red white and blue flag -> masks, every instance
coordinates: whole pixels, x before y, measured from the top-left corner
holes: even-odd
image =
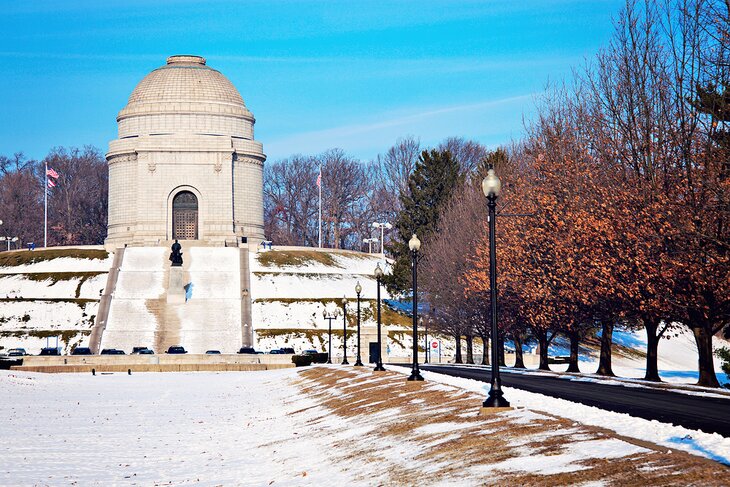
[[[59,177],[58,173],[53,169],[49,167],[46,170],[46,175],[56,179]]]
[[[48,183],[48,188],[52,188],[56,186],[56,184],[52,179],[48,179],[47,185]]]

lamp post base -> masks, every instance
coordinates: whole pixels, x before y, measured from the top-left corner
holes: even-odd
[[[364,366],[364,365],[359,358],[358,359],[354,365],[354,366],[359,367]]]
[[[344,359],[341,363],[341,365],[349,365],[349,361],[348,363],[347,359]]]
[[[377,364],[375,368],[374,369],[375,372],[385,372],[386,370],[383,366],[382,364]]]
[[[326,363],[327,364],[332,364],[332,361],[328,359]]]
[[[417,371],[413,371],[409,377],[408,377],[407,381],[424,381],[424,378],[419,374],[421,373]]]
[[[506,408],[510,407],[510,403],[504,398],[501,390],[496,391],[495,392],[493,388],[489,393],[487,399],[483,402],[482,407],[485,408]]]

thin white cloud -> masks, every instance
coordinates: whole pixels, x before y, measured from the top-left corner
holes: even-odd
[[[516,117],[520,117],[525,110],[521,109],[536,97],[536,93],[528,94],[469,104],[463,104],[437,108],[401,115],[367,123],[345,125],[326,129],[298,133],[267,141],[266,150],[274,160],[292,153],[315,153],[333,147],[341,147],[351,153],[363,155],[378,146],[382,151],[399,136],[405,133],[420,135],[426,141],[431,138],[440,138],[457,133],[469,137],[487,131],[499,131],[503,124],[502,114],[506,109]],[[471,127],[470,134],[465,131],[467,125]],[[488,116],[498,111],[500,116]]]

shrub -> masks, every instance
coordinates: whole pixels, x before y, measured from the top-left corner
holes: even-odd
[[[721,368],[728,378],[730,379],[730,348],[723,347],[715,351],[715,355],[722,360]]]
[[[298,367],[308,366],[312,364],[313,357],[309,355],[293,355],[292,358],[292,362]]]
[[[316,355],[312,355],[313,361],[315,363],[319,363],[323,364],[327,362],[328,358],[328,353],[324,352],[326,353],[317,353]]]

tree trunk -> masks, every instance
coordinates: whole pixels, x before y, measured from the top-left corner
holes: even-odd
[[[539,370],[550,370],[548,362],[548,345],[547,332],[539,331],[541,332],[536,333],[538,339],[539,357]]]
[[[570,351],[569,366],[566,372],[576,373],[580,373],[578,362],[579,354],[579,344],[580,338],[578,333],[574,331],[570,331],[568,335],[570,342]]]
[[[524,369],[525,367],[524,363],[522,346],[523,340],[523,334],[518,332],[513,334],[513,339],[515,347],[515,361],[514,368],[520,368]]]
[[[473,349],[473,336],[471,335],[467,335],[465,336],[466,342],[466,355],[467,353],[466,362],[468,364],[474,364]]]
[[[459,335],[455,335],[456,348],[455,363],[458,364],[462,364],[463,362],[462,355],[461,338]]]
[[[714,365],[711,326],[698,323],[691,323],[697,347],[698,355],[699,379],[697,385],[708,387],[721,387],[715,374]]]
[[[658,350],[659,336],[657,336],[657,332],[660,322],[659,318],[653,317],[646,317],[642,320],[646,331],[647,339],[647,346],[646,369],[644,380],[650,381],[661,382],[658,372]]]
[[[612,370],[612,349],[611,351],[613,328],[613,321],[609,319],[601,319],[602,329],[599,365],[597,372],[598,375],[611,376],[615,376]]]
[[[488,338],[486,335],[482,335],[481,337],[483,345],[482,350],[482,360],[481,365],[489,365],[490,363],[489,357]]]

